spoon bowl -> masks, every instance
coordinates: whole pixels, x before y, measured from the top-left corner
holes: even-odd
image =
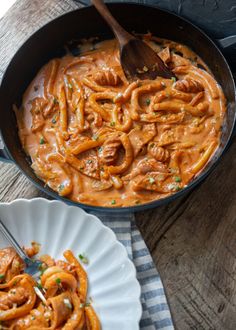
[[[151,48],[143,41],[135,37],[126,31],[114,18],[109,11],[107,7],[102,0],[92,0],[92,3],[96,8],[100,14],[106,21],[110,27],[113,31],[119,43],[120,47],[120,55],[121,65],[126,76],[128,80],[133,80],[142,79],[140,80],[148,79],[152,80],[159,76],[165,78],[177,77],[171,71],[165,64],[155,51]]]
[[[149,79],[155,79],[159,76],[165,78],[170,79],[175,76],[167,67],[161,59],[153,49],[149,47],[146,43],[141,40],[137,38],[132,38],[125,45],[121,47],[120,53],[121,63],[126,76],[130,80],[142,79],[140,80]]]

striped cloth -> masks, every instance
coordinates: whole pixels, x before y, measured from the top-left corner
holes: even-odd
[[[142,293],[141,296],[141,300],[143,311],[140,327],[141,330],[155,330],[159,329],[170,330],[174,329],[168,304],[166,298],[162,282],[151,257],[147,247],[140,233],[135,224],[135,218],[133,214],[115,214],[93,213],[95,215],[107,226],[113,230],[117,238],[126,248],[129,257],[133,262],[136,268],[137,274],[137,278],[140,284]]]

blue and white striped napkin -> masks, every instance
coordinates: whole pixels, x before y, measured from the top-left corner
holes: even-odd
[[[136,268],[137,274],[137,278],[141,287],[141,300],[143,311],[140,327],[141,330],[172,330],[174,329],[168,304],[166,298],[162,282],[153,262],[152,258],[144,241],[140,233],[135,224],[135,218],[133,214],[114,214],[94,213],[103,223],[114,231],[118,240],[126,247],[129,257],[133,262]]]

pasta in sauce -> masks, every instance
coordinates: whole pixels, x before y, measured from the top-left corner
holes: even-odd
[[[110,40],[95,44],[90,51],[88,43],[80,56],[75,57],[69,54],[59,59],[53,59],[41,69],[24,94],[22,105],[19,110],[15,107],[21,143],[25,151],[32,159],[32,167],[38,177],[59,194],[77,202],[93,205],[109,207],[120,207],[145,203],[165,197],[183,188],[196,176],[200,173],[218,148],[221,134],[221,129],[226,109],[226,101],[221,88],[207,67],[199,57],[186,46],[167,40],[157,38],[149,34],[141,36],[159,55],[179,79],[165,79],[159,77],[155,80],[127,81],[121,67],[117,42]]]
[[[13,248],[0,249],[0,329],[23,330],[48,330],[46,329],[54,330],[101,330],[100,323],[96,314],[90,303],[86,303],[87,287],[87,275],[82,266],[70,250],[63,252],[67,262],[61,260],[55,261],[48,255],[41,256],[42,263],[40,280],[36,283],[35,279],[26,273],[24,273],[24,264]],[[37,295],[35,289],[36,285],[44,294],[45,300],[41,300]],[[33,246],[25,251],[31,256],[34,255],[39,251]]]

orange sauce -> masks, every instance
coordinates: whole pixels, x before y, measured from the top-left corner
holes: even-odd
[[[142,38],[152,47],[175,74],[179,80],[159,78],[153,81],[148,80],[129,82],[124,75],[120,62],[118,46],[114,39],[96,44],[93,50],[88,50],[89,43],[79,57],[75,57],[69,54],[59,59],[53,59],[43,67],[31,83],[24,95],[22,105],[19,110],[15,108],[21,143],[26,153],[31,157],[33,169],[38,177],[59,194],[75,201],[91,205],[110,207],[120,207],[140,204],[163,198],[183,188],[196,176],[200,173],[218,148],[221,134],[221,127],[226,110],[226,101],[221,88],[201,58],[185,46],[168,40],[161,39],[145,34]]]

